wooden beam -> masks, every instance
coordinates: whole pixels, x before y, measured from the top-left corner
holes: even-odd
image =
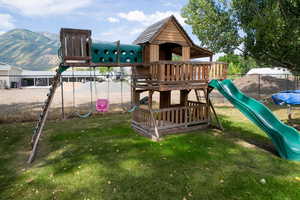
[[[190,60],[190,47],[182,47],[182,61],[186,61]]]

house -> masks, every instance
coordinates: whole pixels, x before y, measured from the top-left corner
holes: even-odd
[[[9,65],[4,63],[0,63],[0,89],[8,88],[31,87],[37,87],[50,86],[52,82],[55,75],[55,71],[38,71],[22,70],[21,68],[15,67]],[[94,75],[97,76],[96,80],[100,81],[106,78],[98,71],[73,71],[75,72],[69,71],[65,71],[62,76],[64,82],[79,82],[94,81]]]
[[[24,70],[22,73],[22,87],[35,86],[35,87],[46,86],[50,86],[53,80],[54,75],[55,77],[55,72],[53,71],[32,71]],[[96,80],[101,80],[103,77],[100,73],[99,71],[88,71],[73,71],[75,72],[70,71],[66,71],[62,73],[62,78],[64,82],[82,82],[93,81],[94,79],[94,75],[98,76],[97,77]]]
[[[22,69],[17,67],[14,67],[4,63],[0,63],[0,89],[7,88],[16,88],[21,86],[21,77]]]

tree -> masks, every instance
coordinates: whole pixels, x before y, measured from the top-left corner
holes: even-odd
[[[197,35],[202,45],[207,47],[216,53],[221,52],[232,54],[234,51],[239,50],[243,56],[252,56],[258,63],[271,65],[285,67],[293,71],[300,71],[300,58],[299,54],[300,48],[300,0],[189,0],[189,3],[182,9],[182,14],[186,19],[186,23],[191,25],[193,29],[193,33]]]
[[[108,74],[108,73],[113,71],[113,68],[109,67],[99,67],[99,72],[102,74]]]
[[[257,64],[254,59],[250,57],[246,57],[234,54],[228,54],[218,58],[218,61],[223,62],[225,62],[229,64],[228,71],[229,74],[244,74],[248,72],[251,68],[253,68],[257,67]]]

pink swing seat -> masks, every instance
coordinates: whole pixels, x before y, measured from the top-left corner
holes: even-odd
[[[96,110],[99,112],[107,112],[109,108],[109,100],[107,99],[97,99],[96,104]]]

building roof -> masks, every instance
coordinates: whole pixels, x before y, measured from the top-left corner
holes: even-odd
[[[172,16],[170,17],[168,17],[151,25],[143,31],[133,43],[134,44],[141,44],[146,43],[152,41],[152,39],[156,36],[158,32],[160,32],[163,26],[169,21]]]
[[[166,18],[151,25],[143,32],[139,35],[137,39],[132,43],[137,44],[142,44],[149,43],[153,42],[156,38],[162,31],[170,21],[173,21],[178,29],[183,35],[189,45],[190,45],[191,49],[191,58],[196,58],[212,56],[213,52],[207,49],[201,47],[195,44],[186,32],[181,25],[173,15],[170,15],[172,16]]]
[[[43,77],[54,76],[56,73],[53,71],[37,71],[23,70],[22,72],[22,76],[31,77]],[[94,76],[94,71],[74,71],[74,76],[82,76],[87,77],[91,75]],[[72,76],[73,74],[73,72],[71,71],[65,71],[61,74],[64,76]],[[95,75],[98,76],[102,75],[101,74],[99,71],[95,71]]]
[[[254,74],[267,75],[278,75],[291,74],[291,73],[288,69],[276,67],[274,68],[254,68],[248,71],[247,74],[248,75]]]
[[[4,70],[5,71],[9,71],[15,69],[13,70],[17,70],[21,71],[23,69],[16,67],[12,66],[8,64],[1,62],[0,63],[0,70],[3,71]]]

